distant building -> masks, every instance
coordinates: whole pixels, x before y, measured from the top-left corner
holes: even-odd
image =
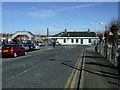
[[[11,36],[14,34],[10,34],[0,33],[0,41],[7,40],[11,39]]]
[[[96,38],[97,40],[100,38],[96,37],[96,33],[94,32],[90,32],[90,30],[87,31],[89,32],[67,32],[66,28],[65,31],[66,32],[62,32],[55,35],[52,37],[48,37],[51,39],[53,39],[57,41],[62,45],[89,45],[97,43],[96,42]]]

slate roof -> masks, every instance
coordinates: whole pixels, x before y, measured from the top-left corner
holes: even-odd
[[[70,32],[64,33],[66,32],[62,32],[60,33],[59,33],[53,36],[54,37],[95,37],[96,35],[96,33],[94,32]]]

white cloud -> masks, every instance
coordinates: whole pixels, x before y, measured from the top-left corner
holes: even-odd
[[[37,10],[38,8],[34,6],[32,8],[33,10]]]
[[[33,16],[39,18],[45,18],[54,17],[55,16],[55,12],[51,10],[39,10],[41,11],[30,12],[26,13],[30,16]]]
[[[79,8],[88,7],[96,5],[97,4],[87,4],[85,5],[81,5],[77,6],[69,7],[58,9],[54,10],[57,11],[62,11],[66,10]]]
[[[33,10],[37,10],[37,11],[31,12],[26,13],[30,16],[38,17],[41,18],[45,18],[54,17],[56,14],[56,12],[61,11],[65,11],[66,10],[79,8],[88,7],[95,5],[96,4],[85,4],[87,5],[82,5],[70,7],[60,8],[62,9],[50,10],[38,10],[39,9],[37,7],[33,6],[32,8]]]

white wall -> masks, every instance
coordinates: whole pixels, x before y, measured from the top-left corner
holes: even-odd
[[[83,44],[89,44],[89,39],[83,39]]]
[[[72,42],[72,38],[57,38],[57,41],[62,45],[88,45],[93,44],[93,43],[95,39],[91,37],[91,43],[89,43],[89,38],[84,37],[86,38],[73,38],[73,44]],[[83,44],[81,44],[81,39],[83,39]],[[66,43],[64,43],[64,39],[66,39]],[[76,43],[76,39],[78,39],[78,43]]]

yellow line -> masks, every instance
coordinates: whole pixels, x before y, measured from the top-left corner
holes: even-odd
[[[78,71],[77,69],[70,86],[70,88],[74,88],[75,85],[77,80],[76,80],[77,79]],[[80,68],[80,64],[82,60],[82,58],[80,57],[79,64],[78,64],[78,69]],[[83,53],[83,52],[82,52]],[[82,55],[81,56],[82,56]]]
[[[74,68],[70,76],[69,77],[66,85],[65,88],[69,88],[67,87],[69,86],[74,73],[75,69]],[[76,67],[79,61],[79,59],[78,59],[75,65],[75,67]]]
[[[75,70],[74,68],[70,76],[69,77],[66,85],[65,88],[69,88],[68,87],[70,84],[72,78],[75,71]],[[75,65],[75,69],[76,68],[79,62],[79,57]],[[81,52],[80,57],[82,54]]]

